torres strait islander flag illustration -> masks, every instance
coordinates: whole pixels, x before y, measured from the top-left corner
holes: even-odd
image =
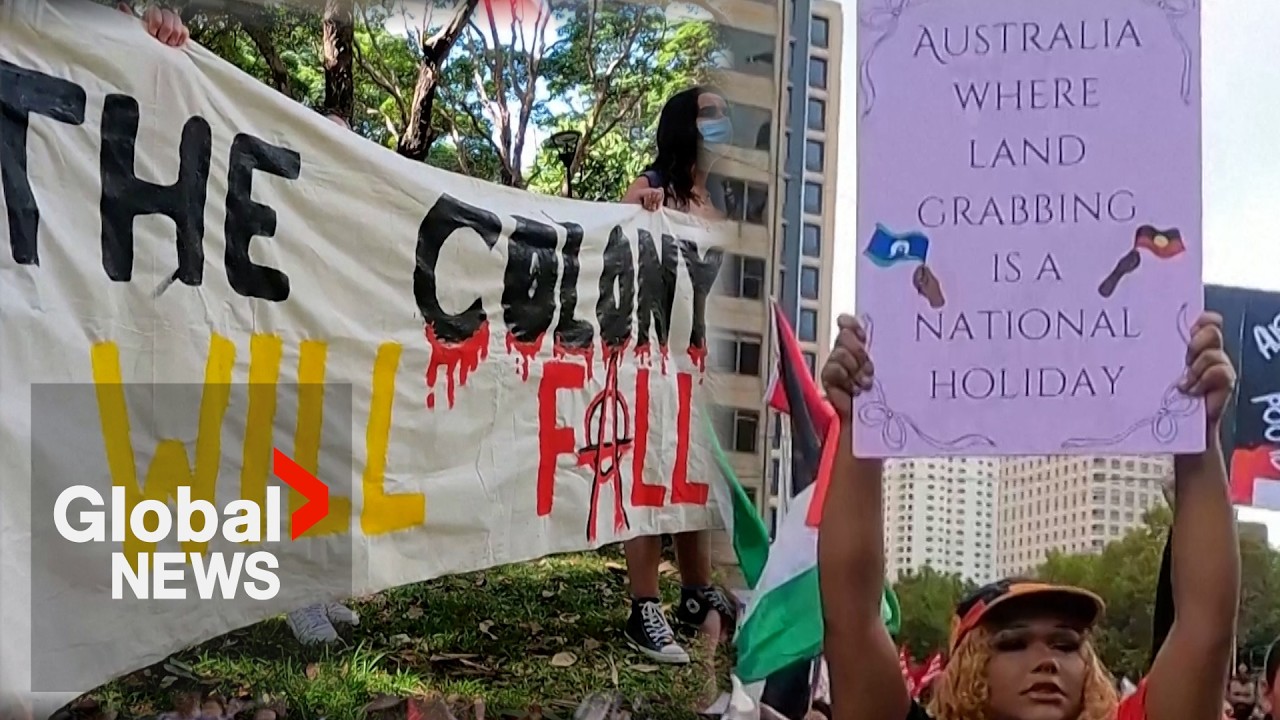
[[[779,358],[766,400],[774,410],[788,414],[791,420],[792,498],[771,544],[737,634],[738,665],[734,672],[743,683],[758,682],[795,663],[817,657],[822,651],[823,627],[817,568],[817,538],[828,480],[838,444],[840,426],[833,409],[822,396],[807,368],[799,344],[789,324],[775,303],[774,312]],[[897,600],[887,587],[882,600],[882,618],[895,635],[899,624]],[[742,525],[731,525],[735,537]]]

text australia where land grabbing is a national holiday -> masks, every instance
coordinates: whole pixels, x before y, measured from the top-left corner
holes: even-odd
[[[1201,309],[1199,57],[1199,12],[1192,4],[1106,0],[1009,4],[995,0],[911,3],[860,0],[858,233],[862,252],[858,265],[857,308],[871,335],[873,357],[911,357],[912,363],[877,363],[877,387],[861,402],[859,448],[879,454],[983,452],[1001,454],[1171,449],[1203,442],[1192,401],[1173,392],[1190,326]],[[1058,419],[1054,438],[1027,426],[1047,412]]]

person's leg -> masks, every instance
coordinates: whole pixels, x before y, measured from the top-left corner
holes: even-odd
[[[709,611],[715,610],[719,616],[719,623],[713,634],[731,634],[736,624],[737,616],[736,606],[720,591],[711,584],[712,569],[708,543],[708,535],[704,532],[688,532],[675,535],[675,544],[682,585],[681,601],[675,617],[681,624],[703,630]]]
[[[624,632],[630,645],[652,659],[662,663],[681,664],[688,663],[690,658],[685,649],[675,642],[675,637],[662,609],[658,584],[658,571],[661,561],[661,538],[657,536],[635,538],[623,543],[631,598],[631,610]]]

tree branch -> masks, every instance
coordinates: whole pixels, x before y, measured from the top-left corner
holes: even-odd
[[[260,54],[267,68],[272,87],[291,99],[298,100],[298,96],[293,86],[287,67],[284,63],[271,32],[274,23],[268,11],[252,2],[236,2],[233,12],[240,20],[240,24]]]
[[[400,115],[400,122],[405,122],[409,115],[409,111],[399,86],[398,79],[394,77],[394,71],[391,69],[392,79],[388,78],[381,73],[365,55],[357,43],[355,49],[355,56],[357,63],[376,85],[390,96],[395,104]],[[380,53],[379,48],[374,44],[375,55]]]
[[[465,0],[446,25],[439,31],[422,41],[419,71],[406,129],[397,144],[397,152],[410,159],[425,160],[435,138],[431,126],[433,105],[444,61],[465,29],[478,4],[478,0]]]
[[[354,109],[354,89],[353,66],[354,24],[352,0],[326,0],[322,24],[323,51],[322,55],[325,74],[324,112],[342,117],[350,125]]]

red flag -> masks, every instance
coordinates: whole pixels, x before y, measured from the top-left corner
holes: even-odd
[[[916,697],[916,686],[915,671],[907,647],[903,646],[900,650],[899,655],[900,668],[909,693],[912,698]]]
[[[774,303],[773,310],[778,358],[765,398],[769,407],[790,417],[791,435],[791,495],[795,495],[816,483],[815,496],[806,515],[806,524],[816,527],[820,522],[826,483],[833,462],[839,424],[836,420],[834,410],[820,391],[806,364],[798,339],[778,304]]]
[[[483,6],[484,10],[483,16],[492,21],[498,29],[504,30],[515,25],[521,25],[527,30],[534,30],[540,25],[544,25],[549,18],[549,11],[541,0],[484,0]]]
[[[943,664],[941,652],[935,652],[921,669],[916,682],[916,694],[917,696],[930,686],[943,672]]]
[[[826,400],[813,377],[809,374],[807,364],[794,331],[780,306],[775,301],[772,305],[775,322],[775,334],[779,355],[778,362],[773,371],[765,398],[769,407],[783,414],[792,415],[792,397],[796,396],[812,419],[814,431],[818,437],[824,437],[828,424],[835,419],[834,410]]]
[[[1230,464],[1230,478],[1231,500],[1235,505],[1253,506],[1255,502],[1255,487],[1258,482],[1280,482],[1280,447],[1267,445],[1255,447],[1245,447],[1237,446],[1233,451]]]

